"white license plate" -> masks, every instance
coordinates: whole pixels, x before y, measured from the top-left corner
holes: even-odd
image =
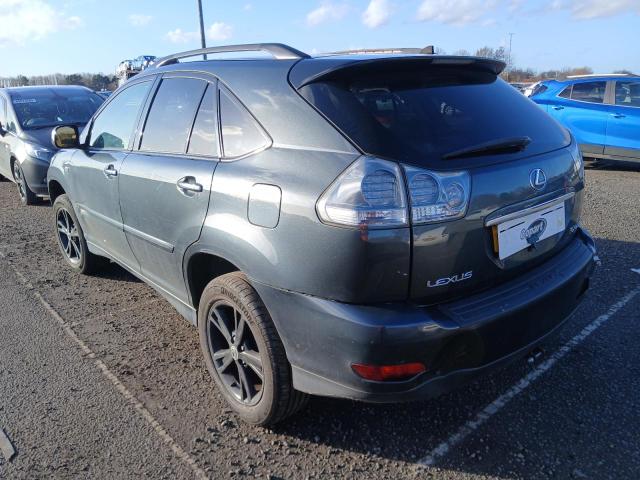
[[[501,260],[506,258],[541,241],[565,230],[565,204],[563,202],[537,212],[504,222],[497,225],[498,233],[498,255]]]

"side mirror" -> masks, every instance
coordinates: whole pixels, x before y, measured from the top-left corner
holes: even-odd
[[[3,137],[4,137],[7,132],[4,125],[1,122],[0,125],[0,136]]]
[[[74,126],[57,126],[52,132],[52,142],[53,146],[59,149],[66,148],[79,148],[79,136],[78,129]]]

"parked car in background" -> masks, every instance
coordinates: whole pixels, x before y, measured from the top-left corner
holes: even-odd
[[[51,134],[54,127],[61,125],[72,125],[80,130],[103,102],[103,98],[87,88],[79,86],[32,86],[0,89],[0,174],[16,183],[22,203],[28,205],[37,202],[38,198],[48,196],[48,190],[46,178],[50,160],[56,150],[51,143]]]
[[[483,373],[527,354],[568,318],[585,294],[594,265],[595,242],[579,224],[584,184],[582,157],[570,134],[499,77],[505,63],[489,59],[415,54],[348,54],[311,57],[281,43],[210,48],[167,57],[133,78],[111,96],[78,138],[76,127],[57,127],[53,140],[65,148],[54,157],[49,172],[49,190],[53,205],[52,222],[65,263],[81,274],[99,269],[105,258],[115,261],[155,288],[199,329],[200,343],[207,367],[229,405],[247,422],[272,425],[301,409],[309,393],[381,403],[414,400],[443,393]],[[273,58],[178,62],[189,57],[253,50],[267,50]]]
[[[549,80],[541,82],[539,88],[530,98],[544,109],[559,122],[571,131],[576,138],[585,157],[600,159],[632,161],[640,161],[640,76],[619,74],[570,77],[563,81]]]
[[[113,92],[109,90],[102,90],[94,92],[99,95],[104,99],[106,100]]]

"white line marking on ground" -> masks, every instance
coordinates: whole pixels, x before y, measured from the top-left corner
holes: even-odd
[[[437,446],[426,456],[417,463],[422,466],[433,466],[438,459],[443,457],[455,446],[461,443],[470,435],[497,413],[510,401],[522,392],[553,366],[606,322],[640,292],[640,288],[636,288],[626,295],[620,300],[609,308],[607,312],[596,319],[585,327],[545,361],[539,365],[503,394],[488,405],[473,418],[465,423],[459,430]]]
[[[10,440],[2,428],[0,428],[0,451],[8,463],[12,459],[16,453],[16,452]]]
[[[62,328],[66,335],[74,341],[88,358],[92,359],[97,367],[106,378],[113,384],[116,389],[141,415],[144,419],[179,458],[187,464],[193,471],[198,479],[209,479],[207,475],[197,464],[194,458],[187,453],[171,436],[167,431],[154,417],[151,413],[119,379],[108,367],[91,349],[83,340],[79,338],[69,323],[64,320],[60,315],[34,287],[22,273],[18,271],[5,255],[0,252],[0,258],[5,259],[10,267],[24,286],[33,291],[34,295]]]

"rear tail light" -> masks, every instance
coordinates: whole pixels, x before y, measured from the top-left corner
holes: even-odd
[[[579,180],[584,180],[585,177],[583,157],[578,144],[574,137],[572,139],[572,144],[570,150],[574,163],[574,167],[575,173]]]
[[[318,214],[323,221],[334,224],[349,226],[365,226],[370,228],[406,226],[408,221],[406,196],[400,168],[396,163],[370,157],[362,157],[349,167],[329,188],[320,198],[317,205]]]
[[[376,381],[401,380],[406,380],[426,371],[426,367],[422,363],[417,362],[411,363],[396,365],[383,365],[383,366],[363,364],[353,364],[352,368],[356,374],[367,380]]]
[[[468,206],[470,195],[470,175],[466,172],[433,172],[405,165],[404,168],[406,173],[411,206],[411,219],[413,224],[420,224],[438,222],[457,219],[464,216]]]
[[[326,223],[353,227],[384,228],[408,226],[409,214],[413,224],[421,224],[454,220],[464,216],[468,207],[470,194],[470,175],[466,172],[434,172],[410,166],[403,165],[408,191],[408,199],[405,185],[405,181],[401,168],[397,163],[372,157],[361,157],[348,168],[323,194],[318,201],[317,209],[320,219]],[[409,212],[408,204],[412,205]]]

